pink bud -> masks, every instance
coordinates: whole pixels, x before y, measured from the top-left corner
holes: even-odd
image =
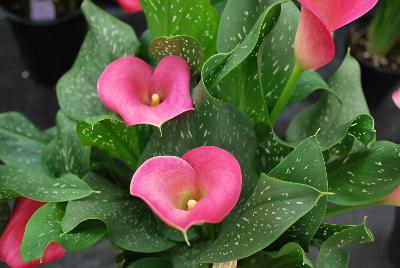
[[[300,19],[296,35],[295,46],[295,52],[296,58],[301,67],[310,70],[315,70],[327,64],[333,59],[335,52],[335,47],[332,37],[332,33],[339,28],[355,20],[365,14],[376,5],[377,0],[298,0],[302,5]]]
[[[28,263],[23,261],[20,255],[20,249],[26,225],[31,217],[44,203],[39,202],[25,198],[18,198],[16,202],[15,208],[9,221],[0,239],[0,259],[12,268],[31,268],[43,264],[49,263],[64,257],[65,250],[57,243],[53,243],[48,246],[43,257],[42,262],[38,259]]]
[[[130,13],[134,13],[139,12],[143,9],[142,8],[140,4],[139,0],[117,0],[117,1],[122,8],[123,8],[125,12]]]

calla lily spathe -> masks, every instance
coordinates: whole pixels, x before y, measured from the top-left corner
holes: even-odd
[[[42,258],[42,262],[38,259],[28,263],[23,261],[20,255],[20,249],[26,225],[31,217],[44,203],[39,202],[25,198],[18,198],[14,210],[10,219],[0,239],[0,259],[12,268],[31,268],[43,264],[49,263],[64,257],[65,251],[58,243],[53,243],[48,246]]]
[[[343,26],[355,20],[365,14],[377,4],[378,0],[299,0],[302,6],[300,18],[295,41],[295,53],[298,64],[304,69],[313,70],[317,69],[325,65],[331,61],[335,54],[335,47],[332,36],[333,32]]]
[[[175,156],[160,156],[149,159],[140,166],[132,178],[130,190],[131,194],[140,198],[146,202],[155,213],[159,217],[167,224],[185,233],[190,227],[196,224],[210,223],[215,224],[221,222],[235,206],[239,198],[242,186],[242,175],[239,163],[232,154],[220,148],[211,146],[202,146],[189,151],[180,158]]]
[[[398,89],[392,94],[392,98],[397,107],[400,109],[400,88]]]
[[[160,61],[154,71],[151,66],[141,59],[136,57],[126,57],[116,60],[107,67],[101,76],[98,82],[98,95],[103,104],[112,111],[120,115],[127,125],[148,124],[153,125],[160,128],[163,123],[185,112],[193,109],[193,105],[190,93],[190,70],[186,61],[182,58],[178,56],[166,56]]]
[[[125,12],[129,13],[133,13],[140,12],[142,9],[141,5],[139,1],[140,0],[117,0],[119,5],[122,7]]]

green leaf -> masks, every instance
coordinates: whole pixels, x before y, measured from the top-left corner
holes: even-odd
[[[240,267],[245,268],[266,268],[264,267],[273,268],[289,267],[292,268],[312,268],[313,266],[300,245],[296,243],[292,242],[283,246],[279,251],[273,252],[260,251],[254,255],[247,258],[241,261]]]
[[[288,104],[289,105],[293,104],[302,100],[309,95],[317,90],[322,90],[327,93],[332,94],[332,96],[337,98],[338,103],[340,104],[342,103],[340,98],[330,87],[320,75],[316,72],[312,71],[304,70],[300,76],[296,89],[293,94]]]
[[[281,5],[281,14],[275,26],[264,40],[259,52],[259,59],[258,63],[260,82],[263,88],[264,96],[268,108],[271,112],[276,102],[282,91],[288,81],[295,64],[295,59],[293,46],[299,18],[299,11],[292,1],[289,1]],[[276,0],[260,1],[269,3],[276,2]]]
[[[89,26],[89,30],[76,60],[73,66],[59,81],[57,85],[57,96],[62,111],[67,115],[75,120],[79,120],[91,116],[106,114],[108,111],[99,100],[97,93],[97,82],[99,77],[104,70],[106,66],[115,60],[122,57],[136,54],[140,45],[138,40],[134,32],[131,27],[115,18],[111,15],[95,6],[91,1],[85,0],[82,5],[82,11],[86,19]]]
[[[47,145],[43,153],[43,161],[50,173],[56,177],[63,175],[61,174],[72,173],[82,177],[88,171],[90,158],[90,147],[84,146],[80,143],[76,130],[76,123],[67,117],[61,110],[57,115],[56,122],[57,120],[57,137]]]
[[[296,222],[314,207],[323,194],[314,188],[306,185],[288,182],[275,179],[264,174],[262,174],[256,188],[244,207],[235,213],[238,213],[237,217],[223,225],[221,232],[216,240],[192,249],[199,255],[195,258],[195,262],[204,263],[220,263],[232,260],[241,259],[252,255],[266,247],[272,243],[279,237],[292,225]]]
[[[61,202],[83,198],[88,196],[94,192],[87,184],[77,177],[71,174],[67,174],[57,179],[54,179],[39,171],[28,167],[17,167],[6,165],[8,166],[0,166],[0,199],[11,199],[20,196],[39,201],[46,202]]]
[[[193,74],[199,72],[203,64],[204,58],[201,44],[195,39],[189,36],[184,36],[161,37],[156,38],[151,41],[150,46],[150,56],[159,59],[168,55],[177,55],[183,57],[188,63]]]
[[[267,175],[282,180],[295,183],[301,183],[313,187],[322,192],[327,192],[328,188],[327,174],[326,172],[324,158],[315,137],[311,137],[301,143]],[[314,208],[291,227],[279,241],[280,244],[285,244],[285,241],[293,241],[297,242],[305,249],[307,249],[310,243],[312,238],[321,224],[324,218],[327,205],[327,197],[322,197]]]
[[[89,220],[98,220],[104,223],[107,228],[107,238],[119,247],[131,251],[148,253],[164,251],[172,247],[174,243],[168,241],[157,232],[157,223],[150,209],[143,203],[131,197],[128,193],[117,187],[112,183],[101,177],[92,173],[88,173],[83,180],[89,184],[94,189],[101,192],[85,199],[68,202],[65,214],[61,224],[64,232],[69,232],[73,230],[82,223]]]
[[[210,3],[209,0],[187,0],[183,1],[179,0],[140,0],[146,17],[148,26],[153,38],[167,36],[187,35],[199,41],[202,45],[205,57],[207,59],[214,54],[215,50],[216,37],[219,20],[219,17],[216,11]]]
[[[228,0],[225,6],[224,12],[222,14],[218,30],[217,49],[218,53],[228,53],[234,49],[245,40],[255,25],[260,20],[260,16],[265,15],[265,11],[275,4],[284,1],[272,0],[265,0],[261,1],[257,0]],[[279,16],[279,11],[276,18]],[[270,29],[265,31],[270,32]],[[213,2],[219,1],[217,0]]]
[[[91,117],[78,122],[76,129],[80,142],[84,145],[95,146],[104,150],[111,156],[119,159],[126,163],[131,169],[135,169],[141,151],[139,137],[137,131],[137,127],[134,126],[130,127],[126,126],[122,120],[115,115],[105,115],[101,116]]]
[[[258,48],[261,44],[263,39],[273,27],[279,15],[280,9],[280,3],[269,7],[265,10],[254,24],[248,25],[249,31],[248,36],[244,32],[239,41],[243,40],[239,45],[235,44],[235,49],[228,53],[222,53],[215,55],[206,62],[202,71],[202,76],[205,86],[212,96],[231,103],[244,113],[249,118],[256,122],[261,121],[267,123],[268,119],[266,106],[263,99],[263,94],[258,80],[257,65],[256,66]],[[234,10],[231,6],[232,1],[228,2],[223,16],[222,23],[230,18],[236,17],[237,10]],[[228,45],[219,45],[219,51],[228,52]],[[244,26],[239,29],[233,28],[234,31],[243,31]],[[241,7],[239,11],[247,10]]]
[[[329,238],[337,233],[347,229],[355,226],[356,225],[351,225],[333,224],[329,224],[323,223],[319,228],[315,234],[313,238],[314,242],[319,243],[324,242]]]
[[[280,139],[276,136],[271,127],[267,126],[267,129],[260,134],[264,139],[259,142],[258,152],[258,158],[260,161],[260,168],[264,173],[268,173],[280,163],[293,149],[292,147],[282,143]]]
[[[227,2],[227,0],[210,0],[211,3],[217,11],[219,15],[221,15],[224,9]]]
[[[331,268],[342,267],[344,268],[348,266],[349,258],[347,251],[344,247],[350,244],[372,242],[374,239],[372,234],[365,223],[346,229],[335,234],[326,240],[321,246],[320,251],[318,255],[316,264],[316,268]]]
[[[6,202],[0,202],[0,237],[3,232],[8,222],[9,218],[11,214],[10,207],[8,203]]]
[[[93,228],[82,229],[75,233],[64,233],[60,225],[65,209],[65,203],[48,203],[36,211],[29,220],[26,226],[21,246],[20,252],[21,256],[26,263],[36,259],[41,259],[46,249],[52,242],[56,242],[62,245],[62,247],[68,250],[82,250],[92,246],[104,236],[105,232],[104,226]]]
[[[325,150],[331,148],[343,141],[345,143],[331,151],[344,155],[350,151],[353,145],[355,137],[368,146],[375,140],[375,134],[373,120],[369,115],[369,111],[362,91],[360,75],[360,67],[356,60],[349,55],[347,55],[341,66],[331,78],[329,84],[331,88],[341,100],[342,104],[338,103],[336,95],[329,94],[322,96],[319,101],[296,115],[293,119],[286,133],[287,139],[291,142],[295,142],[301,140],[318,132],[317,136],[321,147]]]
[[[399,175],[400,169],[400,146],[386,141],[380,141],[373,144],[372,148],[351,155],[344,159],[340,159],[333,162],[327,167],[328,171],[329,191],[336,193],[328,199],[333,203],[346,206],[354,206],[372,203],[381,200],[396,189],[400,184],[400,179]]]
[[[202,99],[196,103],[195,111],[186,113],[179,117],[169,121],[163,126],[162,133],[162,138],[159,132],[154,133],[142,155],[140,163],[152,157],[162,155],[170,155],[181,156],[188,151],[195,148],[206,145],[211,146],[216,146],[225,149],[234,155],[240,164],[244,178],[243,179],[243,187],[241,195],[242,200],[250,195],[257,181],[257,174],[255,168],[256,142],[257,140],[254,128],[250,121],[232,106],[226,103],[212,98],[200,87],[198,90],[203,94]],[[179,136],[179,142],[176,141]]]
[[[0,114],[0,160],[7,164],[33,167],[41,169],[41,157],[43,149],[49,141],[48,136],[35,127],[24,115],[16,112],[9,112]]]
[[[152,257],[147,257],[149,258],[144,258],[134,262],[127,266],[126,268],[159,268],[161,267],[166,268],[173,268],[171,260],[166,258]]]

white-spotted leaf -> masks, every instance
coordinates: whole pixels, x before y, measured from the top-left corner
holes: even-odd
[[[53,242],[58,242],[65,250],[83,250],[92,246],[104,236],[105,232],[105,226],[100,226],[80,229],[77,233],[64,233],[60,224],[64,215],[65,207],[65,203],[48,203],[37,210],[32,216],[27,223],[21,245],[20,254],[25,262],[29,262],[33,260],[42,258],[43,255],[47,246]]]
[[[72,174],[67,174],[57,179],[52,178],[45,174],[33,168],[25,167],[18,167],[6,165],[0,167],[0,199],[10,199],[21,196],[31,199],[44,202],[61,202],[83,198],[88,196],[94,192],[84,181]]]
[[[68,202],[65,214],[61,224],[64,231],[69,233],[79,225],[89,220],[98,220],[104,223],[107,228],[107,238],[119,247],[123,249],[131,251],[148,253],[164,251],[174,246],[174,243],[167,240],[157,232],[157,224],[149,208],[140,201],[132,198],[127,191],[122,190],[112,183],[101,177],[92,173],[88,173],[83,180],[89,184],[94,189],[100,192],[92,195],[90,197],[80,200]]]
[[[107,65],[117,59],[128,55],[133,56],[137,53],[140,44],[132,28],[96,6],[90,0],[85,0],[82,5],[82,11],[89,26],[89,30],[75,62],[72,68],[61,78],[57,84],[57,96],[62,111],[67,115],[75,120],[79,120],[91,116],[106,114],[108,111],[99,100],[97,93],[97,80]]]

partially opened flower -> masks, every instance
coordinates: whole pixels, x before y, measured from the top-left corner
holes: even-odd
[[[215,224],[221,222],[233,209],[239,198],[242,185],[242,176],[240,166],[235,157],[228,152],[220,148],[211,146],[202,146],[189,151],[180,158],[173,156],[160,156],[149,159],[140,166],[132,178],[130,190],[131,194],[144,200],[159,217],[167,224],[185,233],[192,226],[196,224],[210,223]]]
[[[398,89],[393,93],[392,98],[397,107],[400,109],[400,89]]]
[[[396,206],[400,207],[400,188],[398,188],[394,191],[383,200],[382,203],[385,204],[389,205]]]
[[[141,59],[136,57],[127,57],[116,60],[107,67],[101,76],[98,82],[98,93],[101,100],[107,108],[121,116],[127,125],[148,124],[160,127],[165,122],[185,112],[193,109],[193,105],[190,93],[190,70],[186,61],[182,58],[178,56],[165,56],[159,63],[154,72],[151,66]]]
[[[59,244],[53,243],[48,246],[41,261],[38,259],[28,263],[23,261],[20,255],[20,250],[21,244],[25,230],[25,227],[30,218],[39,208],[45,204],[25,198],[17,199],[15,208],[9,221],[0,239],[0,259],[11,267],[14,268],[28,268],[35,267],[41,264],[45,264],[59,259],[64,256],[65,251]]]
[[[298,0],[302,4],[300,19],[297,31],[295,43],[295,52],[297,61],[300,66],[306,69],[313,70],[317,69],[327,64],[333,59],[335,52],[335,46],[332,37],[332,32],[362,16],[375,6],[378,0]]]
[[[142,9],[141,5],[140,4],[139,0],[117,0],[118,4],[122,7],[125,12],[132,13],[140,12]]]

